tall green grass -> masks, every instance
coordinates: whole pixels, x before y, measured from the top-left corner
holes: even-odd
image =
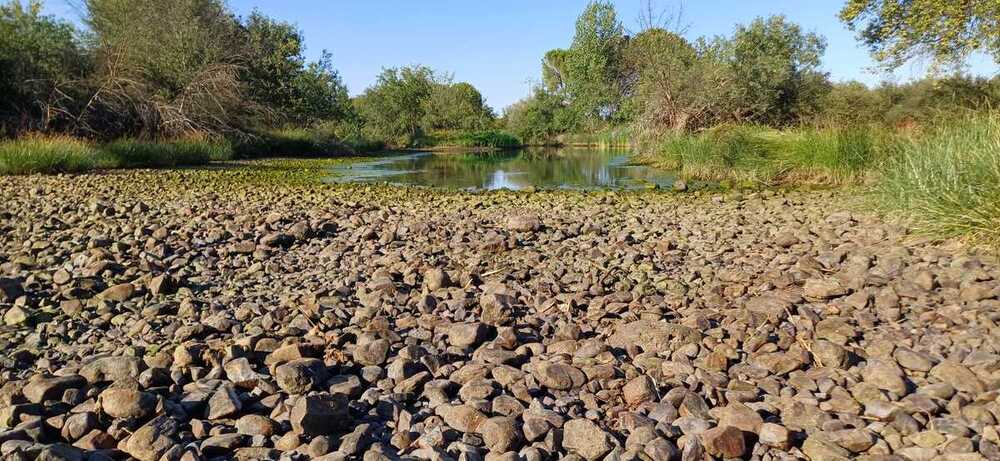
[[[96,163],[98,153],[92,146],[83,141],[69,137],[53,136],[48,137],[38,136],[29,136],[19,139],[0,142],[0,174],[13,175],[19,175],[37,173],[71,173],[85,171],[93,168]]]
[[[918,231],[945,237],[966,237],[977,242],[1000,247],[1000,115],[993,114],[946,123],[919,137],[901,141],[896,147],[877,188],[879,205],[890,211],[900,213],[910,218]]]
[[[630,147],[633,145],[632,132],[628,126],[621,126],[617,127],[610,127],[593,132],[583,133],[571,133],[560,135],[557,139],[559,144],[570,146],[590,146],[604,148],[619,148]]]
[[[232,148],[228,142],[197,139],[172,141],[168,142],[143,141],[132,139],[123,139],[101,146],[98,166],[104,168],[165,168],[169,167],[205,165],[214,160],[224,160],[232,157]]]
[[[341,141],[334,135],[323,130],[297,128],[271,131],[257,134],[234,143],[233,148],[234,155],[239,158],[284,157],[309,157],[346,155],[353,154],[355,150]]]
[[[860,182],[871,175],[881,157],[882,136],[869,128],[855,128],[812,130],[805,129],[780,131],[761,127],[741,125],[717,127],[696,135],[671,135],[660,141],[653,162],[663,167],[678,170],[685,178],[725,182],[744,187],[756,187],[786,184],[817,184],[834,185]]]

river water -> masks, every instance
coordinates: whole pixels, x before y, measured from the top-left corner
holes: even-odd
[[[561,148],[557,149],[528,149],[481,153],[467,152],[391,154],[333,169],[328,181],[340,183],[385,183],[473,190],[576,189],[584,190],[603,189],[645,189],[671,186],[676,177],[669,172],[630,163],[630,151],[583,148]]]

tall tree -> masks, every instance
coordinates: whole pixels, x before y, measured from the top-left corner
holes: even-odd
[[[974,52],[990,52],[996,61],[1000,62],[1000,0],[849,0],[840,13],[840,18],[853,30],[857,31],[861,40],[868,46],[876,59],[888,69],[893,69],[914,58],[930,58],[935,68],[945,65],[958,66]]]
[[[608,119],[615,115],[621,102],[621,89],[619,83],[622,60],[622,50],[625,43],[624,29],[617,17],[616,11],[611,1],[599,0],[590,3],[578,19],[576,25],[576,30],[572,45],[566,58],[566,71],[563,79],[573,107],[584,119],[592,121]]]

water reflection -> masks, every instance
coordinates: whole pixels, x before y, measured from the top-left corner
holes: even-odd
[[[418,153],[383,157],[378,159],[335,169],[329,180],[335,182],[373,182],[480,190],[543,188],[592,189],[599,188],[637,189],[654,185],[665,187],[672,184],[674,177],[666,172],[642,166],[629,165],[629,152],[589,149],[533,149],[484,153]]]

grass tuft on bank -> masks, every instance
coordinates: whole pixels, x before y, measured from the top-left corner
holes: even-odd
[[[974,241],[1000,248],[1000,115],[994,114],[946,123],[919,137],[907,139],[897,146],[876,188],[878,204],[887,211],[898,213],[909,218],[917,230],[926,234],[943,237],[964,237]]]
[[[232,148],[228,142],[196,139],[165,142],[144,141],[132,139],[123,139],[101,146],[99,167],[111,169],[118,168],[168,168],[172,167],[205,165],[212,161],[226,160],[232,158]]]
[[[659,141],[651,161],[661,167],[676,170],[686,179],[716,181],[739,187],[761,187],[781,185],[842,185],[862,182],[871,177],[883,155],[884,148],[891,143],[890,138],[870,128],[814,129],[777,130],[747,125],[730,125],[717,127],[699,134],[671,135]]]
[[[59,136],[39,136],[33,135],[14,140],[0,142],[0,174],[11,175],[20,175],[36,173],[74,173],[88,170],[93,168],[97,161],[98,152],[90,145],[83,141],[69,137]]]

